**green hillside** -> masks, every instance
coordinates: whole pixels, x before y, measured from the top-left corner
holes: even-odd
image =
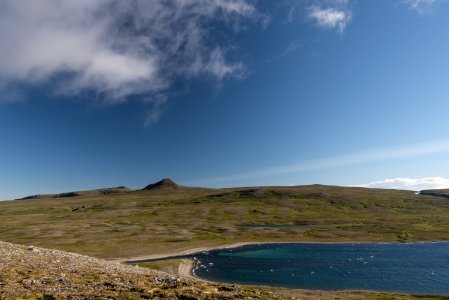
[[[164,254],[199,247],[223,245],[238,242],[298,241],[318,241],[322,242],[341,241],[380,241],[403,242],[441,240],[449,240],[449,201],[445,198],[426,195],[417,195],[409,191],[373,189],[316,185],[288,187],[262,187],[219,189],[188,188],[171,183],[151,185],[144,190],[105,194],[80,192],[74,197],[53,198],[43,197],[36,199],[0,202],[0,240],[23,244],[29,244],[107,258],[123,258],[154,254]]]

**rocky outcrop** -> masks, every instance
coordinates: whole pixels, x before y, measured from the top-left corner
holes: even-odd
[[[168,178],[165,178],[155,183],[147,185],[143,190],[172,190],[180,188],[180,186],[175,183],[175,182]]]

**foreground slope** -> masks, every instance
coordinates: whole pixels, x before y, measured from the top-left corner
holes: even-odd
[[[66,252],[33,247],[26,247],[8,243],[0,242],[0,299],[15,299],[20,298],[41,299],[108,299],[112,298],[129,299],[197,299],[200,295],[202,299],[235,299],[256,296],[266,299],[287,299],[287,297],[279,295],[268,289],[248,288],[241,288],[186,279],[140,267],[130,266]]]
[[[0,202],[0,240],[24,244],[30,244],[106,258],[129,258],[154,254],[166,255],[175,252],[201,247],[210,247],[241,242],[318,241],[323,242],[346,241],[380,241],[403,242],[439,240],[449,240],[449,202],[446,198],[415,194],[409,191],[389,190],[312,185],[292,187],[261,187],[226,189],[160,188],[108,195],[89,195],[66,198],[46,198],[29,200]]]
[[[122,265],[122,264],[66,252],[35,247],[29,247],[0,242],[0,299],[43,299],[47,300],[60,299],[180,299],[188,300],[199,299],[301,299],[305,300],[320,299],[444,299],[439,297],[416,297],[403,295],[357,292],[330,292],[277,289],[265,287],[255,287],[213,283],[180,277],[140,267]]]

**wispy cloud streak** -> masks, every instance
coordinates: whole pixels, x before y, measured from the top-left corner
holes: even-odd
[[[225,184],[229,182],[235,182],[253,179],[272,177],[285,174],[290,174],[311,171],[328,169],[360,164],[397,159],[403,159],[420,156],[430,155],[445,152],[449,152],[449,140],[442,140],[428,143],[413,145],[409,145],[390,148],[381,148],[351,153],[343,155],[319,159],[312,160],[294,164],[256,170],[244,173],[237,174],[229,176],[212,178],[212,179],[199,180],[192,182],[205,185],[214,184]]]
[[[428,11],[436,4],[439,2],[441,2],[441,0],[403,0],[402,3],[406,4],[410,9],[415,11],[419,13],[419,14],[423,14]]]

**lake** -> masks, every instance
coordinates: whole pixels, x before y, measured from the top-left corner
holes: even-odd
[[[193,273],[198,277],[214,281],[242,284],[266,285],[293,288],[333,290],[355,289],[398,292],[418,294],[432,294],[449,295],[449,243],[391,244],[275,244],[250,245],[231,249],[214,250],[191,255],[198,261]]]

